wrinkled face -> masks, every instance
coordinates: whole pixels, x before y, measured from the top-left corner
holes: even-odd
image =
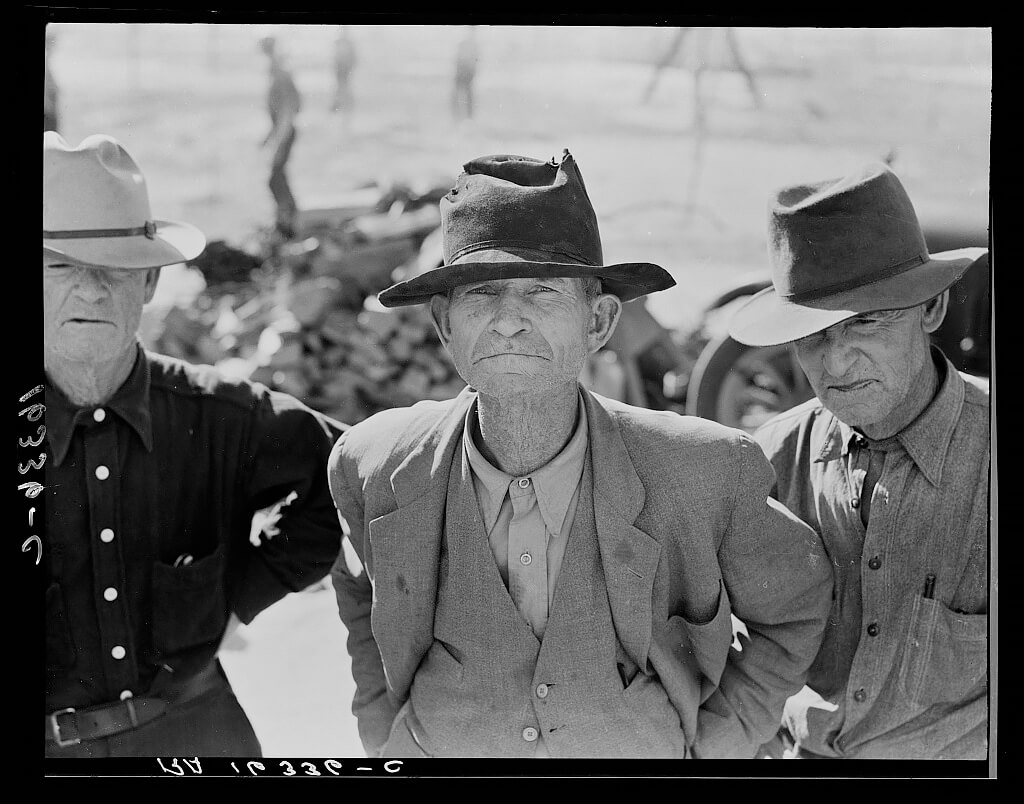
[[[133,348],[144,304],[152,298],[160,269],[141,270],[101,269],[63,263],[44,256],[43,268],[44,288],[44,351],[46,355],[67,360],[94,362],[111,358]]]
[[[517,278],[476,282],[456,287],[449,297],[435,295],[431,302],[431,311],[438,334],[463,380],[485,395],[497,397],[541,391],[558,385],[577,382],[588,355],[601,347],[611,334],[621,309],[619,298],[609,294],[587,296],[583,279],[556,277],[552,278]]]
[[[934,302],[908,309],[871,312],[855,316],[795,342],[796,354],[814,392],[823,405],[849,426],[860,428],[883,425],[899,415],[901,407],[914,397],[915,385],[929,356],[929,333],[936,329],[945,312],[945,296],[940,303]]]

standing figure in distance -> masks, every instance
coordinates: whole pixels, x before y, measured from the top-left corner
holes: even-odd
[[[476,35],[476,26],[468,26],[464,36],[457,45],[456,52],[452,99],[452,107],[454,119],[460,121],[472,119],[474,112],[474,91],[473,84],[475,79],[479,57],[478,45]]]
[[[347,130],[350,126],[352,115],[354,111],[354,97],[351,85],[351,78],[357,59],[355,44],[346,26],[342,25],[334,44],[333,61],[334,92],[332,97],[331,112],[339,112],[344,115],[343,122]]]
[[[341,533],[327,484],[326,467],[331,446],[344,428],[293,398],[260,385],[223,378],[212,367],[193,365],[145,350],[135,336],[144,305],[153,297],[161,267],[195,258],[206,245],[203,233],[189,224],[152,218],[144,174],[120,142],[105,135],[91,135],[73,149],[56,132],[45,132],[43,162],[43,280],[45,384],[45,550],[46,662],[45,755],[51,757],[260,756],[260,743],[216,657],[224,636],[287,594],[307,588],[326,575],[339,549]],[[251,534],[255,513],[266,514],[261,533]]]
[[[891,169],[878,162],[840,178],[780,189],[770,202],[769,241],[774,283],[737,310],[729,328],[734,339],[753,346],[791,343],[816,397],[765,423],[754,435],[775,467],[777,482],[773,495],[821,534],[835,577],[835,600],[822,645],[803,690],[787,702],[779,736],[763,749],[767,756],[847,758],[984,759],[987,751],[987,646],[990,435],[988,383],[959,372],[930,339],[945,317],[950,287],[968,270],[983,271],[989,253],[981,247],[929,254],[909,195]]]
[[[638,408],[593,394],[578,383],[586,359],[609,340],[624,302],[675,284],[665,269],[643,261],[605,265],[595,215],[578,167],[567,150],[559,162],[501,154],[467,162],[453,189],[440,201],[445,264],[380,292],[384,306],[428,304],[436,331],[468,387],[454,399],[381,412],[352,427],[333,447],[329,469],[332,494],[347,531],[345,550],[331,570],[357,684],[353,707],[367,754],[391,757],[750,757],[776,731],[785,699],[800,689],[820,640],[831,601],[831,572],[815,532],[767,495],[774,478],[764,454],[746,434],[702,419]],[[750,637],[734,650],[733,614],[743,622]]]
[[[286,168],[297,133],[296,120],[301,107],[301,97],[291,73],[280,54],[274,37],[263,37],[259,43],[260,48],[267,57],[269,65],[269,85],[267,95],[267,106],[271,124],[271,128],[261,144],[262,148],[269,146],[272,151],[270,175],[268,183],[276,205],[276,229],[285,238],[293,237],[297,205],[287,178]]]

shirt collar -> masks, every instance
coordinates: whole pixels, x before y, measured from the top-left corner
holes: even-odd
[[[66,456],[76,427],[82,423],[87,423],[96,409],[101,407],[118,415],[136,432],[148,452],[152,451],[152,425],[149,404],[150,376],[150,365],[143,348],[139,344],[134,366],[128,377],[108,402],[102,405],[82,407],[75,406],[59,389],[47,380],[45,387],[47,437],[53,451],[53,464],[59,466]]]
[[[551,461],[528,475],[536,492],[539,509],[547,530],[554,536],[560,535],[571,502],[583,472],[589,431],[585,407],[579,395],[576,427],[568,443]],[[510,484],[520,479],[493,466],[482,454],[476,445],[472,434],[477,430],[477,401],[474,401],[467,412],[463,440],[464,450],[472,471],[483,487],[484,492],[481,507],[487,532],[493,527]]]
[[[965,397],[965,385],[962,377],[941,351],[933,347],[932,354],[941,378],[938,392],[926,408],[908,425],[893,438],[909,455],[928,480],[936,487],[940,484],[949,444],[960,416]],[[830,422],[816,461],[825,461],[847,456],[852,445],[864,436],[829,412]]]

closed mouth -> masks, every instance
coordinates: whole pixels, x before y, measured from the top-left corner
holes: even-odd
[[[829,385],[830,390],[834,390],[844,392],[858,390],[865,387],[874,381],[869,379],[847,384],[837,384]]]

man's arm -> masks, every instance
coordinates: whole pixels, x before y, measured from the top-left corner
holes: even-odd
[[[735,615],[745,625],[748,637],[740,640],[741,650],[731,649],[717,689],[700,709],[695,754],[702,758],[750,758],[778,729],[786,698],[800,690],[818,649],[831,606],[832,571],[820,540],[813,530],[767,494],[775,481],[774,472],[758,445],[745,435],[739,436],[739,456],[731,519],[718,551],[723,580]]]
[[[340,618],[348,630],[347,647],[351,660],[351,669],[356,688],[351,710],[357,719],[360,738],[368,756],[376,756],[385,744],[398,709],[389,697],[380,651],[372,633],[371,620],[373,588],[365,568],[363,541],[365,530],[363,505],[357,491],[358,484],[349,485],[346,479],[343,453],[344,437],[336,443],[330,457],[328,471],[331,492],[345,536],[342,550],[335,561],[330,573],[335,590]]]
[[[238,491],[246,496],[246,507],[253,515],[262,509],[275,508],[273,520],[239,549],[244,551],[244,568],[232,598],[232,608],[242,622],[248,624],[258,613],[290,592],[301,591],[326,576],[339,551],[342,533],[337,520],[327,481],[327,462],[332,444],[344,429],[344,425],[313,411],[294,398],[280,392],[264,391],[257,401],[245,455],[250,461],[249,470],[243,474],[245,487]]]

